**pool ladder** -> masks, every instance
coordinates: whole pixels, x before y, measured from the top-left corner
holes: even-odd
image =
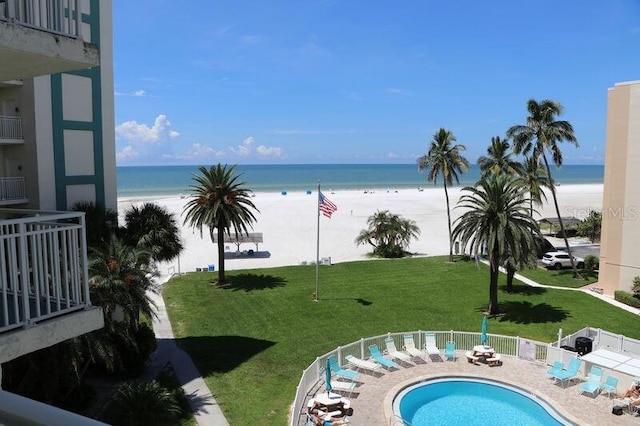
[[[412,426],[412,424],[408,421],[396,414],[393,414],[389,420],[389,426],[396,426],[400,425],[405,426]]]

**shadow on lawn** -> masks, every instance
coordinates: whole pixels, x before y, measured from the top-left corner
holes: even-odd
[[[271,289],[285,286],[286,282],[283,278],[270,275],[259,275],[248,273],[230,276],[228,277],[229,283],[219,286],[221,288],[236,291],[242,290],[246,292],[254,290],[260,290]]]
[[[233,370],[254,356],[266,350],[276,344],[275,342],[242,336],[200,336],[196,337],[188,337],[176,339],[177,344],[190,354],[196,363],[200,374],[205,377],[215,373],[225,373]],[[198,374],[197,370],[192,374]]]
[[[514,283],[512,287],[512,292],[507,292],[507,285],[500,285],[499,288],[502,292],[509,294],[519,294],[527,296],[536,295],[541,295],[549,291],[545,288],[541,287],[533,287],[528,285],[520,284],[516,284]]]
[[[500,310],[502,314],[500,318],[500,322],[507,321],[512,322],[517,324],[546,323],[560,322],[566,319],[569,315],[568,311],[554,307],[546,303],[541,303],[534,305],[530,302],[524,301],[507,301],[500,304]]]

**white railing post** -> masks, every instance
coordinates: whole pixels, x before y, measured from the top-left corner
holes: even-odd
[[[19,251],[19,256],[18,265],[20,272],[20,291],[22,291],[22,301],[24,328],[31,324],[31,316],[29,302],[29,293],[30,289],[29,282],[29,276],[28,259],[27,244],[26,223],[20,223],[18,227],[19,231],[18,237]]]
[[[89,286],[88,265],[88,260],[86,242],[87,241],[86,237],[85,214],[86,213],[82,213],[79,218],[80,228],[80,239],[79,243],[80,245],[81,263],[82,283],[80,284],[84,286],[84,297],[85,309],[90,308],[91,306]]]

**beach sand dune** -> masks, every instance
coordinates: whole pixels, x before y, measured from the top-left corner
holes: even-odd
[[[338,208],[331,218],[320,215],[319,258],[330,258],[333,263],[368,259],[372,248],[367,245],[356,246],[354,240],[361,230],[367,227],[367,219],[378,210],[386,210],[415,221],[420,229],[422,235],[409,246],[409,251],[419,255],[446,255],[449,250],[445,197],[442,187],[426,187],[422,192],[417,189],[379,190],[371,192],[342,190],[324,193]],[[259,252],[252,256],[245,255],[235,256],[236,244],[225,244],[228,248],[225,264],[227,270],[273,267],[315,262],[317,242],[317,195],[301,192],[277,193],[256,193],[253,200],[259,211],[253,232],[262,232],[264,241],[259,246]],[[164,274],[170,271],[189,272],[212,264],[218,266],[217,248],[210,240],[208,229],[204,229],[203,236],[197,231],[184,224],[180,229],[185,249],[179,259],[160,265],[160,272]],[[566,185],[557,187],[560,210],[563,216],[571,216],[583,219],[593,210],[601,210],[603,184],[587,185]],[[171,197],[141,199],[125,198],[118,199],[118,209],[121,219],[125,210],[132,205],[138,205],[145,201],[153,201],[165,207],[175,215],[179,225],[183,223],[183,208],[189,198]],[[464,212],[454,208],[462,193],[460,188],[454,188],[449,191],[453,220]],[[550,195],[548,201],[539,211],[538,217],[554,217],[555,212]],[[240,246],[242,251],[256,248],[254,244],[246,243]]]

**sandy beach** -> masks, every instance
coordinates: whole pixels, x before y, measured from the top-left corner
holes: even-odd
[[[420,229],[422,235],[409,246],[409,251],[418,255],[448,255],[448,237],[444,189],[440,187],[425,187],[421,192],[417,189],[379,190],[365,192],[344,190],[338,191],[323,190],[323,192],[338,208],[331,218],[320,216],[320,258],[329,258],[334,263],[368,259],[367,254],[371,252],[371,247],[367,245],[356,246],[354,241],[359,232],[367,227],[367,218],[378,210],[386,210],[415,221]],[[286,193],[256,193],[253,202],[259,210],[253,232],[262,232],[264,242],[260,244],[257,253],[255,244],[245,243],[240,246],[241,251],[255,250],[253,256],[243,254],[236,256],[236,244],[227,244],[226,270],[272,267],[314,262],[316,258],[317,232],[317,194],[301,192]],[[166,264],[159,265],[161,274],[174,271],[188,272],[218,264],[217,247],[211,242],[207,229],[202,235],[185,224],[181,229],[181,235],[185,248],[180,258]],[[603,184],[584,185],[565,185],[557,187],[558,200],[562,216],[571,216],[582,219],[592,210],[602,209]],[[132,205],[139,205],[145,201],[152,201],[165,207],[174,214],[179,224],[183,223],[182,209],[189,198],[174,197],[150,198],[118,198],[118,210],[120,217]],[[454,188],[449,191],[453,220],[461,215],[462,210],[453,208],[462,194],[461,188]],[[538,217],[555,217],[555,212],[550,195],[547,202],[539,211]]]

